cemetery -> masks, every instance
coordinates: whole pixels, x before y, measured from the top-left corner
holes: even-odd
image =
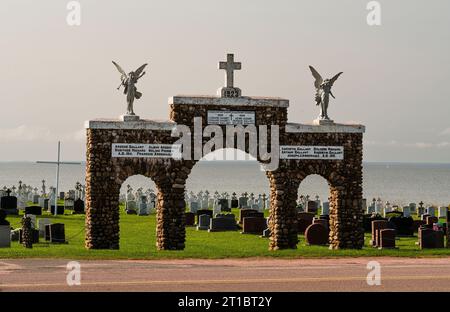
[[[226,85],[218,90],[217,96],[174,96],[169,99],[169,121],[164,122],[139,118],[133,110],[136,89],[133,84],[144,74],[145,64],[130,74],[134,81],[113,61],[122,76],[122,84],[133,83],[127,102],[127,113],[118,119],[94,119],[86,122],[87,148],[86,177],[85,185],[78,182],[72,190],[59,191],[57,174],[56,187],[47,188],[45,179],[39,189],[19,181],[17,185],[3,187],[0,191],[0,257],[149,258],[215,258],[260,256],[275,257],[376,256],[423,256],[450,255],[449,206],[425,206],[423,202],[399,206],[375,197],[370,203],[363,198],[362,179],[362,138],[366,127],[358,124],[337,124],[327,115],[328,97],[316,98],[321,107],[320,116],[310,124],[289,123],[287,115],[289,99],[242,96],[242,90],[234,86],[234,71],[241,69],[241,63],[235,62],[233,54],[227,54],[227,61],[219,62],[219,69],[225,70]],[[233,132],[230,148],[239,149],[253,156],[262,165],[270,185],[270,194],[240,191],[230,193],[206,190],[195,193],[186,189],[186,181],[203,154],[203,146],[212,146],[211,152],[224,145],[215,146],[219,140],[229,143],[228,131],[248,130],[258,137],[266,134],[269,125],[271,135],[267,135],[268,143],[280,143],[278,160],[277,151],[269,152],[260,139],[253,148]],[[328,199],[299,194],[301,181],[313,174],[326,178],[329,188]],[[342,73],[326,80],[310,65],[318,94],[331,94],[331,86]],[[156,190],[124,186],[126,180],[133,175],[142,175],[154,181]],[[46,162],[55,165],[71,164],[60,161],[58,143],[58,162]],[[176,147],[181,133],[182,148]],[[215,133],[213,145],[209,139]],[[272,168],[274,156],[277,162]]]

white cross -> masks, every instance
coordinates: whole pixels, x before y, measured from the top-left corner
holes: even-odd
[[[60,161],[60,141],[58,141],[57,160],[56,162],[48,161],[38,161],[35,163],[46,164],[56,164],[57,166],[56,179],[55,201],[54,206],[55,204],[54,214],[57,215],[57,210],[58,204],[57,206],[58,199],[59,183],[59,179],[60,165],[79,165],[82,163],[78,162],[64,162]]]
[[[241,63],[239,62],[234,62],[234,54],[227,54],[227,61],[225,62],[220,62],[219,65],[219,69],[227,70],[226,71],[226,87],[229,88],[234,88],[234,70],[241,70]]]

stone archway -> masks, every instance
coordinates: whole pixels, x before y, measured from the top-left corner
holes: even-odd
[[[119,249],[119,225],[118,206],[120,185],[130,175],[141,174],[153,179],[159,191],[157,209],[157,249],[162,250],[185,249],[185,207],[184,196],[186,180],[195,164],[202,156],[197,159],[193,148],[187,158],[176,159],[162,150],[174,144],[178,138],[170,135],[182,126],[190,132],[186,138],[190,145],[203,147],[211,138],[201,136],[206,127],[212,126],[221,133],[220,137],[226,140],[227,124],[253,126],[259,139],[262,129],[268,130],[268,146],[272,144],[273,125],[279,132],[280,149],[272,152],[280,155],[279,166],[266,172],[271,188],[270,201],[271,213],[269,223],[271,234],[269,249],[296,248],[298,242],[295,204],[296,196],[300,182],[309,174],[319,174],[331,184],[330,247],[334,249],[345,248],[362,248],[364,241],[362,222],[362,137],[365,130],[364,126],[329,123],[322,125],[311,125],[287,123],[288,100],[276,98],[241,97],[231,98],[212,96],[179,96],[169,99],[170,121],[164,122],[137,119],[129,121],[117,120],[94,120],[87,122],[86,213],[86,247]],[[227,148],[238,148],[247,153],[251,152],[248,145],[240,146],[236,140]],[[155,146],[163,152],[146,152],[150,145]],[[259,152],[256,159],[264,163]],[[261,146],[258,139],[257,150]],[[121,150],[124,144],[126,151]]]

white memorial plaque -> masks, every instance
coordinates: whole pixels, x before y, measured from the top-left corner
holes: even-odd
[[[122,143],[113,143],[112,146],[112,157],[127,158],[168,158],[181,159],[181,145],[163,144],[144,144]]]
[[[225,111],[209,110],[208,113],[207,120],[208,124],[227,125],[248,125],[255,124],[255,111]]]
[[[284,145],[280,147],[280,159],[314,159],[337,160],[344,160],[344,151],[343,146],[294,146]]]

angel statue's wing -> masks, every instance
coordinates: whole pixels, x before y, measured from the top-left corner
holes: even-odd
[[[136,77],[139,77],[142,72],[144,69],[148,64],[146,63],[144,64],[137,69],[136,68],[135,73]]]
[[[310,69],[312,74],[315,79],[315,80],[314,84],[316,88],[319,88],[322,83],[323,83],[323,79],[319,73],[311,66],[309,66]]]
[[[117,62],[112,61],[112,62],[120,73],[121,73],[122,77],[122,79],[126,78],[127,76],[126,72],[120,67],[121,66],[116,63]]]
[[[333,83],[334,85],[334,83],[339,77],[343,72],[341,72],[337,74],[330,80],[332,85]]]

